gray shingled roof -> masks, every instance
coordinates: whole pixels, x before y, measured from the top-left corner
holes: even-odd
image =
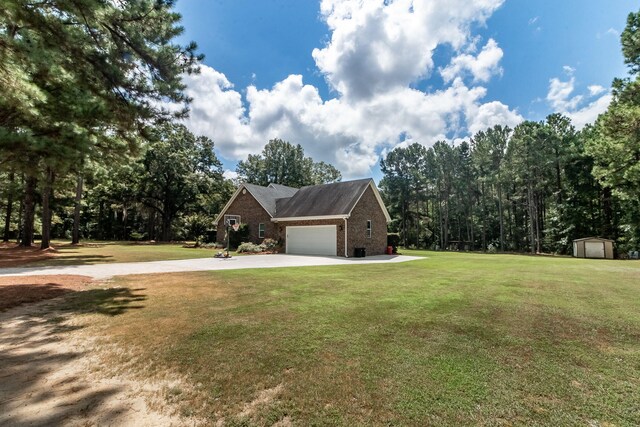
[[[358,180],[305,187],[299,189],[293,196],[277,200],[276,205],[276,213],[275,217],[282,218],[335,215],[346,215],[350,214],[353,208],[372,180],[370,178]]]
[[[276,199],[287,198],[292,196],[299,190],[297,189],[289,187],[283,185],[271,184],[267,187],[250,184],[243,184],[253,196],[267,211],[272,217],[275,216],[276,210]]]

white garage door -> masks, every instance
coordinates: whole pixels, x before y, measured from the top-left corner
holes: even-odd
[[[291,254],[320,255],[336,256],[337,252],[336,225],[324,225],[322,226],[286,226],[286,253]]]
[[[604,242],[585,242],[585,256],[588,258],[605,258],[604,246]]]

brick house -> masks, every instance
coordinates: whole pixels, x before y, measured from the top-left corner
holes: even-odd
[[[356,248],[365,248],[367,255],[377,255],[385,253],[387,242],[387,223],[391,220],[372,178],[328,184],[309,186],[298,189],[275,184],[265,187],[242,183],[218,216],[216,222],[219,240],[226,239],[226,224],[247,224],[249,229],[249,241],[258,244],[265,238],[276,239],[288,254],[296,254],[353,256]]]

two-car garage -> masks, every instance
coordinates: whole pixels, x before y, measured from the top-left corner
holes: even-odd
[[[337,256],[337,225],[310,225],[308,226],[286,226],[286,254],[316,255]]]

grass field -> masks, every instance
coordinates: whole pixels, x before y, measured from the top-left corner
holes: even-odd
[[[77,265],[118,262],[137,262],[167,260],[173,260],[211,257],[219,250],[201,248],[183,247],[183,244],[143,244],[132,242],[84,242],[80,245],[71,245],[67,242],[55,241],[51,244],[55,248],[55,252],[44,252],[35,247],[29,250],[12,247],[0,247],[0,267],[33,266],[52,266]]]
[[[118,279],[116,284],[128,289],[125,298],[80,292],[66,302],[68,310],[84,312],[90,330],[127,351],[110,359],[112,366],[150,376],[169,370],[185,375],[194,386],[188,390],[174,389],[168,397],[179,402],[184,414],[195,414],[213,420],[223,417],[228,425],[271,425],[282,420],[298,425],[549,425],[631,426],[640,424],[640,262],[496,255],[412,252],[429,258],[402,264],[321,267],[134,276]]]

